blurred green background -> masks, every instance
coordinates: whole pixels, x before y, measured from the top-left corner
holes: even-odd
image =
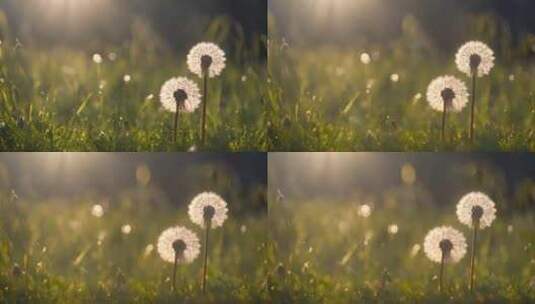
[[[535,228],[535,178],[533,154],[423,153],[272,153],[269,157],[269,230],[270,294],[274,303],[524,303],[531,303],[535,297],[535,252],[533,232]],[[472,247],[470,228],[460,223],[454,211],[461,196],[472,191],[486,192],[496,204],[497,216],[491,227],[481,230],[478,237],[475,292],[468,291],[469,254],[458,263],[446,265],[446,285],[442,292],[438,291],[439,264],[431,262],[423,252],[423,241],[427,232],[437,226],[447,225],[459,230],[468,240],[468,254]]]
[[[265,154],[157,153],[136,154],[120,153],[5,153],[0,156],[0,303],[173,303],[185,301],[191,303],[235,303],[259,301],[265,297],[258,288],[265,279],[264,253],[267,236],[266,216],[267,212],[266,192],[267,166]],[[194,196],[204,191],[215,191],[228,203],[228,218],[222,227],[212,231],[210,237],[208,290],[206,294],[200,293],[201,258],[178,268],[176,293],[171,291],[171,272],[173,264],[162,261],[155,248],[159,234],[168,227],[178,225],[186,227],[202,238],[203,230],[188,218],[188,206]]]

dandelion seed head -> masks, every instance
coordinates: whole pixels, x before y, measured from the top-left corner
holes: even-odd
[[[473,223],[479,221],[478,229],[483,229],[490,226],[496,217],[496,212],[495,203],[485,194],[481,192],[471,192],[461,198],[457,205],[456,213],[460,222],[473,228]]]
[[[205,228],[205,221],[210,221],[210,228],[214,228],[221,227],[227,218],[228,209],[227,208],[227,204],[218,194],[211,192],[203,192],[194,197],[189,206],[188,214],[192,222],[204,228]]]
[[[478,41],[470,41],[461,46],[457,53],[455,57],[455,61],[458,69],[469,76],[472,76],[472,71],[476,72],[477,77],[481,77],[489,74],[491,70],[494,66],[494,59],[495,61],[494,52],[485,43]]]
[[[468,91],[464,82],[452,76],[442,76],[433,80],[429,85],[427,91],[427,100],[432,109],[441,112],[444,110],[444,104],[445,102],[448,111],[460,112],[468,104]]]
[[[187,56],[187,64],[190,71],[200,77],[203,77],[203,73],[205,70],[208,71],[208,77],[213,78],[219,76],[222,72],[226,65],[226,59],[225,52],[217,45],[213,43],[209,42],[201,42],[192,48]]]
[[[164,230],[159,236],[157,244],[157,251],[162,259],[167,262],[171,263],[175,263],[175,256],[177,259],[177,263],[182,264],[188,264],[194,261],[198,256],[200,252],[200,243],[196,234],[188,229],[180,226],[176,226]]]
[[[177,109],[177,102],[179,105],[179,111],[191,113],[197,109],[201,102],[201,97],[200,90],[197,84],[191,80],[184,77],[178,77],[176,78],[172,78],[165,82],[160,91],[160,102],[165,110],[175,113]]]
[[[102,205],[98,204],[94,204],[96,205],[93,205],[91,212],[92,215],[98,218],[102,217],[104,213],[104,209],[103,209]]]
[[[121,232],[126,235],[130,234],[132,230],[132,226],[128,224],[126,224],[121,227]]]
[[[393,73],[390,77],[391,81],[395,83],[399,82],[400,78],[399,74],[394,73],[394,75]]]
[[[360,54],[360,60],[363,64],[368,65],[371,61],[371,57],[368,53],[364,52]]]
[[[93,62],[97,64],[101,64],[103,61],[103,59],[101,55],[97,53],[95,53],[92,58]]]
[[[124,74],[123,80],[125,83],[129,83],[132,79],[131,75],[126,74],[125,76]]]
[[[399,228],[397,224],[392,224],[388,226],[388,233],[394,235],[398,233],[399,229]]]
[[[241,233],[244,234],[247,232],[247,226],[243,225],[241,225],[240,230]]]
[[[247,80],[247,76],[245,75],[244,75],[241,77],[241,81],[244,82],[248,81]]]
[[[515,80],[515,75],[514,74],[510,74],[508,78],[510,82],[514,82]]]
[[[368,204],[364,204],[360,206],[358,210],[358,215],[365,218],[369,217],[371,214],[371,208]]]
[[[463,234],[454,228],[447,226],[440,226],[429,231],[424,240],[424,252],[430,260],[437,263],[441,263],[443,253],[444,251],[444,259],[446,263],[455,263],[460,261],[464,256],[466,254],[467,248],[466,240]]]
[[[192,146],[188,148],[188,152],[196,152],[197,151],[197,147],[194,145],[192,145]]]
[[[514,230],[513,225],[508,225],[507,229],[508,233],[512,233]]]

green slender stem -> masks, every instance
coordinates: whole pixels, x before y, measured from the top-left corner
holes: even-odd
[[[205,142],[206,134],[205,128],[206,130],[206,112],[207,108],[208,92],[208,71],[204,71],[206,72],[203,72],[203,109],[201,125],[201,142],[204,147]]]
[[[439,291],[442,292],[443,288],[443,283],[444,271],[445,255],[443,251],[442,254],[440,267],[439,284]]]
[[[472,243],[472,251],[470,265],[470,291],[472,291],[474,287],[475,275],[475,260],[477,240],[477,233],[479,225],[478,221],[474,225]]]
[[[173,286],[172,284],[173,289],[171,290],[176,291],[176,275],[178,259],[178,254],[179,253],[175,252],[174,266],[173,271]]]
[[[441,136],[442,142],[445,142],[445,131],[446,127],[447,111],[447,103],[446,101],[442,104],[444,104],[443,109],[442,121],[442,125]]]
[[[209,236],[209,232],[211,224],[211,221],[205,221],[205,236],[204,257],[203,267],[202,284],[202,292],[205,293],[206,289],[207,272],[208,264],[208,256]]]
[[[473,72],[472,79],[472,87],[471,106],[470,126],[470,132],[469,136],[470,138],[470,142],[473,143],[474,139],[474,124],[475,108],[476,88],[476,74],[477,73]]]
[[[177,101],[176,110],[176,111],[174,119],[174,126],[173,139],[173,143],[176,143],[177,139],[178,119],[179,121],[179,104]]]

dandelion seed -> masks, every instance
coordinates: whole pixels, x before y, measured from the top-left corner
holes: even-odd
[[[475,267],[475,260],[477,245],[477,234],[478,230],[488,228],[496,218],[496,212],[495,203],[485,194],[481,192],[470,192],[461,198],[457,205],[457,211],[456,209],[457,216],[460,222],[472,228],[473,232],[470,268],[470,290],[473,290],[474,285]]]
[[[366,231],[364,239],[364,245],[367,246],[372,238],[373,238],[373,231]]]
[[[398,233],[399,229],[398,225],[394,224],[392,224],[388,226],[388,233],[394,235]]]
[[[411,257],[415,257],[420,251],[421,249],[421,245],[419,244],[415,244],[411,249],[411,254],[410,252]]]
[[[187,57],[187,63],[190,71],[203,79],[203,109],[201,123],[201,141],[204,146],[205,141],[206,119],[206,114],[208,95],[208,79],[216,77],[220,75],[225,67],[226,63],[226,59],[224,51],[220,47],[213,43],[205,42],[201,42],[191,49]]]
[[[463,234],[454,228],[447,226],[441,226],[433,229],[429,231],[424,240],[424,252],[430,260],[436,263],[440,263],[439,290],[442,290],[444,271],[444,263],[457,263],[463,258],[466,253],[466,246],[467,248],[466,240]]]
[[[93,216],[98,218],[102,217],[104,213],[104,209],[103,209],[102,205],[98,204],[94,204],[92,208],[91,213]]]
[[[108,59],[111,61],[115,61],[117,58],[118,57],[116,53],[114,52],[110,52],[108,55]]]
[[[149,244],[145,247],[143,256],[146,257],[150,255],[153,251],[154,250],[154,246],[153,244]]]
[[[472,91],[470,123],[470,134],[469,132],[470,141],[473,142],[474,136],[474,122],[475,108],[476,86],[476,77],[482,77],[489,74],[494,65],[494,59],[495,61],[494,52],[487,45],[479,41],[470,41],[461,46],[456,55],[455,61],[459,70],[472,78]]]
[[[244,75],[241,77],[241,81],[244,82],[248,81],[247,80],[247,76],[245,75]]]
[[[176,284],[176,272],[177,264],[190,264],[197,258],[200,253],[200,243],[196,234],[186,228],[179,226],[173,227],[164,230],[159,236],[157,244],[157,250],[162,260],[170,263],[174,263],[173,274],[173,290],[175,290]]]
[[[361,53],[360,58],[361,63],[365,64],[366,65],[370,64],[371,60],[371,58],[369,54],[365,52],[363,53]]]
[[[106,87],[107,83],[105,80],[101,80],[99,83],[99,89],[102,90]]]
[[[196,152],[197,151],[197,147],[194,145],[192,145],[189,149],[188,147],[188,152]]]
[[[371,214],[371,208],[368,204],[364,204],[360,206],[358,210],[358,215],[365,218],[369,217]]]
[[[214,228],[221,227],[227,218],[228,209],[227,208],[227,204],[218,194],[211,192],[203,192],[194,197],[190,204],[189,203],[188,212],[189,216],[192,222],[204,228],[205,230],[205,236],[204,257],[202,281],[202,288],[203,294],[206,290],[206,279],[208,264],[208,251],[209,231]]]
[[[403,182],[404,183],[408,185],[412,185],[415,183],[416,179],[416,171],[413,165],[409,163],[407,163],[402,166],[401,171],[401,178]]]
[[[465,107],[468,101],[468,92],[465,84],[460,80],[452,76],[442,76],[433,80],[428,87],[427,92],[427,100],[432,109],[443,113],[442,120],[442,141],[445,137],[446,119],[447,111],[460,112]]]
[[[416,93],[418,94],[415,94],[414,98],[413,98],[416,103],[418,101],[423,97],[421,93]]]
[[[154,99],[154,95],[153,94],[149,94],[146,98],[146,100],[150,100],[149,101]]]
[[[201,97],[199,88],[195,82],[183,77],[178,77],[176,78],[172,78],[165,82],[161,88],[160,93],[160,101],[164,109],[170,112],[175,113],[174,118],[174,124],[173,141],[175,144],[177,137],[177,133],[179,114],[181,112],[191,113],[195,111],[201,103],[200,99]]]
[[[512,234],[510,233],[512,233],[514,229],[513,230],[513,225],[508,225],[507,229],[508,233]]]
[[[247,227],[245,225],[241,225],[240,230],[241,233],[244,234],[247,232]]]
[[[390,76],[391,81],[395,83],[399,82],[400,78],[401,77],[397,74],[395,73]]]
[[[125,83],[129,83],[132,79],[131,75],[127,75],[129,74],[125,75],[124,74],[123,80]]]
[[[93,62],[97,64],[101,64],[103,61],[103,59],[101,55],[97,53],[95,53],[92,58]]]
[[[510,74],[508,78],[510,82],[514,82],[515,80],[515,75],[514,74]]]
[[[126,235],[130,234],[132,230],[132,226],[128,224],[121,226],[121,232]]]
[[[285,197],[281,190],[279,189],[277,189],[277,192],[276,201],[279,203],[284,201]]]

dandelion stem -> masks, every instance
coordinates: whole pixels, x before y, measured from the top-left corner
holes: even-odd
[[[474,137],[474,122],[475,108],[476,88],[476,72],[472,72],[472,87],[471,106],[470,126],[470,131],[469,135],[470,139],[470,142],[473,143]]]
[[[206,114],[208,95],[208,71],[204,71],[203,74],[203,109],[201,125],[201,142],[203,146],[205,143],[205,138],[206,118]]]
[[[173,143],[176,143],[177,139],[178,119],[179,121],[179,104],[177,101],[176,107],[176,111],[174,119],[174,126],[173,139]]]
[[[479,225],[479,221],[475,221],[477,222],[474,222],[473,236],[472,241],[472,249],[470,265],[470,291],[472,291],[474,286],[475,268],[475,259],[476,251],[477,233]]]
[[[444,268],[445,258],[445,254],[443,250],[442,252],[440,268],[439,283],[439,292],[442,292],[443,286]]]
[[[174,266],[173,271],[173,291],[176,291],[176,275],[178,259],[178,252],[175,252]]]
[[[447,103],[445,100],[443,108],[442,123],[441,138],[443,143],[445,140],[445,130],[446,126],[447,112]]]
[[[206,289],[207,270],[208,266],[208,254],[209,236],[209,232],[211,224],[211,220],[206,220],[205,223],[206,230],[205,231],[205,236],[204,257],[203,269],[202,282],[202,292],[205,293]]]

